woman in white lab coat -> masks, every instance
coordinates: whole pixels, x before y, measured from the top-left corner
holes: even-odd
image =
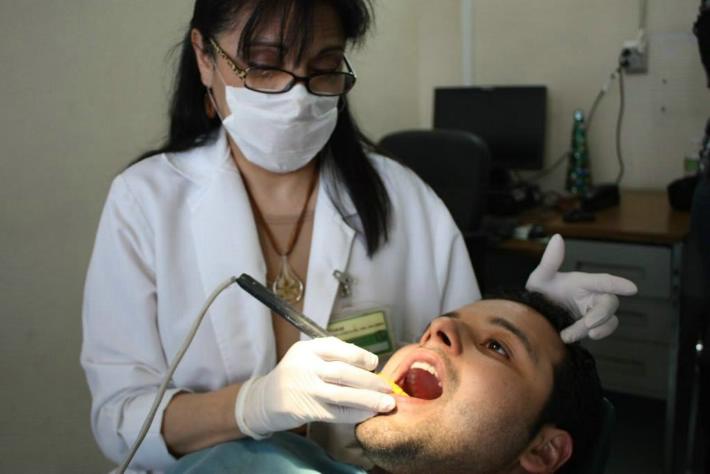
[[[375,153],[354,125],[345,96],[355,83],[355,75],[344,54],[347,46],[361,39],[369,26],[370,10],[366,0],[282,1],[197,0],[189,30],[184,39],[172,104],[170,134],[165,146],[139,160],[114,179],[102,214],[86,282],[83,315],[84,340],[81,357],[93,398],[91,417],[93,432],[104,454],[118,463],[134,442],[167,368],[207,296],[229,276],[247,273],[272,286],[323,327],[363,310],[386,311],[392,342],[414,341],[432,317],[478,299],[480,294],[463,240],[442,202],[411,171]],[[215,301],[176,373],[132,467],[147,470],[165,470],[180,455],[247,435],[257,438],[315,421],[354,423],[394,407],[387,383],[370,373],[378,361],[371,353],[333,339],[293,343],[302,337],[242,290],[232,287]],[[575,307],[582,304],[593,308],[592,337],[602,337],[615,329],[615,296],[603,292],[629,293],[633,289],[618,280],[596,280],[583,289],[578,275],[573,278],[555,272],[562,254],[557,250],[540,268],[535,287]],[[580,324],[575,337],[587,334],[589,325]]]

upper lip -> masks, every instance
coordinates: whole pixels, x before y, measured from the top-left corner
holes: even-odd
[[[447,375],[446,366],[441,356],[436,352],[430,349],[420,348],[415,350],[404,359],[400,363],[395,369],[393,376],[394,381],[399,384],[402,383],[407,372],[415,362],[420,361],[425,362],[431,365],[435,368],[439,381],[443,389],[446,385]]]

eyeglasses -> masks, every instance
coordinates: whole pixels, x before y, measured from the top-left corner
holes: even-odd
[[[261,66],[250,66],[244,69],[237,66],[233,59],[224,51],[214,39],[210,37],[210,42],[217,52],[227,63],[230,68],[243,82],[246,88],[259,92],[270,94],[276,94],[288,92],[297,82],[303,82],[310,93],[320,96],[339,96],[351,91],[356,81],[357,77],[347,58],[343,57],[347,71],[338,71],[318,73],[307,76],[298,76],[289,71],[275,67]]]

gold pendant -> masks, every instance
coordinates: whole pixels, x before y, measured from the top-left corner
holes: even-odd
[[[275,294],[289,303],[294,304],[298,302],[302,299],[304,291],[304,284],[295,274],[291,269],[286,255],[281,255],[282,263],[280,272],[275,279],[272,285],[272,289]]]

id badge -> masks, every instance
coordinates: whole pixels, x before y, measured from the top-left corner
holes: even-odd
[[[328,332],[342,340],[356,345],[379,356],[390,354],[394,351],[394,346],[386,308],[379,307],[360,311],[356,311],[335,315],[327,327]]]

